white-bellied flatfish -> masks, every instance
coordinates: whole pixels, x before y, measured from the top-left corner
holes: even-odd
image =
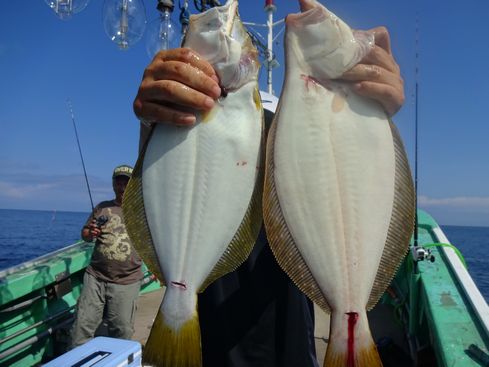
[[[144,365],[171,367],[196,367],[201,365],[200,332],[196,307],[198,294],[217,278],[237,268],[248,256],[257,237],[262,221],[261,196],[263,182],[259,174],[262,154],[263,114],[258,88],[258,53],[239,18],[236,0],[229,0],[224,6],[216,7],[190,18],[189,28],[183,45],[196,51],[213,66],[227,95],[219,100],[211,111],[198,117],[195,125],[189,128],[156,123],[138,161],[124,198],[123,208],[127,229],[136,248],[148,266],[166,286],[166,291],[143,353]]]
[[[353,93],[347,83],[334,80],[357,63],[372,47],[372,41],[366,36],[357,39],[347,25],[315,0],[300,0],[302,13],[289,15],[286,20],[286,74],[277,113],[268,138],[264,196],[264,218],[268,239],[279,264],[303,292],[327,312],[331,312],[330,337],[324,365],[328,367],[341,366],[381,366],[381,361],[370,333],[366,312],[376,304],[393,277],[396,270],[406,253],[414,222],[414,193],[411,175],[403,145],[395,127],[377,102]]]

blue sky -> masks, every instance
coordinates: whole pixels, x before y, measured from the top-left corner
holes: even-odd
[[[95,202],[112,197],[110,174],[114,166],[121,163],[133,164],[137,157],[138,123],[132,112],[132,103],[144,69],[150,61],[143,40],[127,51],[119,51],[104,33],[102,21],[102,1],[91,0],[86,9],[68,21],[58,20],[42,0],[21,7],[14,1],[3,2],[0,18],[0,208],[88,211],[90,206],[69,113],[65,102],[68,97],[72,100],[79,134]],[[412,165],[414,161],[414,89],[416,8],[419,12],[419,182],[419,205],[430,212],[440,224],[475,225],[489,226],[489,128],[487,112],[489,97],[488,45],[489,33],[489,3],[485,0],[468,0],[463,3],[453,1],[323,0],[324,4],[354,28],[365,29],[384,24],[390,30],[395,57],[400,64],[406,87],[406,104],[394,119],[399,128]],[[266,16],[262,9],[264,1],[242,0],[240,6],[241,18],[246,21],[265,23]],[[274,71],[274,91],[280,93],[283,69],[282,40],[280,36],[274,47],[282,67]],[[299,10],[296,0],[277,1],[276,20]],[[155,0],[145,0],[148,21],[156,17]],[[262,69],[260,81],[261,89],[265,89],[265,73]]]

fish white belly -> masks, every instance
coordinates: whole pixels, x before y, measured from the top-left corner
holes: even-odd
[[[254,106],[253,95],[256,84],[252,82],[229,94],[215,110],[209,122],[201,122],[189,129],[166,125],[157,125],[147,148],[143,168],[143,196],[149,225],[162,271],[167,283],[175,281],[185,284],[191,293],[197,291],[229,244],[242,221],[251,199],[257,172],[261,130],[261,111]]]
[[[274,177],[277,194],[286,222],[294,241],[332,309],[364,309],[372,287],[384,247],[391,217],[394,194],[395,158],[392,135],[388,122],[378,108],[371,108],[372,102],[349,95],[347,104],[337,94],[316,83],[303,79],[300,70],[289,70],[286,88],[281,100],[274,147]],[[334,113],[331,106],[338,103],[342,108]]]

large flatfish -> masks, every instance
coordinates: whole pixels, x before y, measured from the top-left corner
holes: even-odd
[[[330,335],[324,366],[380,366],[381,362],[370,332],[366,312],[377,303],[407,251],[414,221],[414,197],[412,179],[406,155],[399,135],[379,104],[369,99],[354,94],[346,83],[334,81],[361,59],[370,48],[368,37],[356,38],[347,25],[315,0],[300,0],[302,13],[289,15],[286,20],[286,75],[276,116],[268,139],[264,197],[264,218],[269,241],[278,262],[300,289],[326,312],[331,313]]]
[[[264,182],[260,178],[263,114],[257,81],[259,67],[258,54],[238,16],[236,0],[230,0],[224,5],[191,17],[184,45],[196,51],[213,65],[227,95],[219,100],[211,111],[198,117],[195,125],[189,128],[158,124],[154,127],[147,144],[135,167],[135,171],[126,191],[123,206],[125,219],[130,238],[148,266],[166,286],[166,291],[143,353],[144,365],[171,367],[200,366],[202,362],[197,309],[197,293],[201,292],[214,280],[235,269],[247,258],[257,237],[262,221],[261,196]]]

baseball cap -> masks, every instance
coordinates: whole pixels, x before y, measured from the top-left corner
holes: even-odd
[[[133,169],[131,166],[127,165],[121,165],[119,166],[118,166],[114,169],[112,177],[113,179],[119,176],[125,176],[130,178],[132,174],[133,170]]]

